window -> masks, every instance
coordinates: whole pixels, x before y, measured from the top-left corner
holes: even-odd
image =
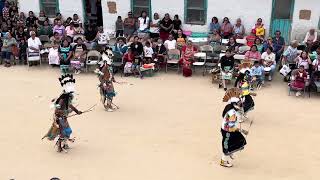
[[[149,17],[150,17],[151,13],[151,0],[131,0],[131,5],[133,14],[135,17],[139,17],[140,16],[142,11],[146,11],[147,12]]]
[[[207,15],[207,0],[185,0],[185,19],[186,23],[191,24],[196,24],[203,25],[206,23]]]
[[[59,7],[58,0],[40,0],[41,4],[40,2],[41,11],[42,9],[48,17],[52,18],[56,16],[56,13],[60,12],[59,11]]]

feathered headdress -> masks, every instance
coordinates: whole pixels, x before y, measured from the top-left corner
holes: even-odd
[[[75,92],[75,79],[74,79],[72,74],[65,74],[67,75],[62,75],[59,79],[60,84],[62,88],[63,88],[65,93],[68,93]]]
[[[228,90],[225,94],[223,98],[223,102],[227,102],[229,104],[234,102],[238,102],[240,99],[241,94],[241,90],[238,88],[232,88]]]

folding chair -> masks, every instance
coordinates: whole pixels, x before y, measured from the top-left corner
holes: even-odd
[[[236,39],[236,42],[239,44],[246,45],[247,44],[247,40],[245,39]]]
[[[244,54],[251,49],[250,46],[240,46],[238,50],[240,54]]]
[[[31,66],[29,65],[33,62],[39,62],[40,66],[41,64],[41,59],[40,52],[31,52],[29,48],[27,50],[27,63],[29,68]]]
[[[98,51],[94,50],[92,50],[87,53],[86,62],[86,72],[90,71],[89,70],[89,66],[96,66],[100,60],[101,59],[101,55]]]
[[[168,69],[168,65],[176,66],[177,67],[177,71],[179,74],[180,68],[179,62],[180,60],[180,51],[177,49],[171,49],[173,50],[169,50],[168,53],[168,58],[166,62],[166,73]]]

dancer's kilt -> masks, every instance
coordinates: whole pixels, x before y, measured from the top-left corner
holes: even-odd
[[[242,134],[242,133],[238,131],[234,132],[229,132],[222,129],[221,128],[221,132],[223,139],[222,138],[222,143],[223,153],[226,155],[230,155],[234,153],[243,149],[245,148],[243,147],[247,144],[245,138]]]

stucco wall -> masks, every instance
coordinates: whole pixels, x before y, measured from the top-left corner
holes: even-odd
[[[103,18],[104,28],[108,30],[113,30],[114,32],[115,26],[115,22],[117,18],[117,16],[122,16],[123,18],[127,17],[128,10],[129,12],[131,8],[130,0],[111,0],[114,2],[116,2],[117,8],[117,14],[110,14],[108,11],[107,1],[111,1],[110,0],[101,0],[102,4]]]
[[[310,28],[314,28],[317,29],[320,16],[320,0],[295,0],[294,12],[293,16],[292,31],[292,39],[303,40],[304,37],[306,33]],[[311,10],[311,16],[310,20],[300,20],[299,18],[299,14],[300,10]]]
[[[223,7],[220,0],[208,0],[207,20],[207,24],[202,26],[200,25],[190,25],[184,24],[183,27],[184,29],[189,30],[200,32],[204,32],[208,30],[208,24],[213,16],[217,16],[221,21],[224,16],[228,16],[233,24],[236,19],[240,17],[243,21],[243,22],[248,32],[260,16],[264,21],[265,26],[268,33],[271,16],[272,4],[272,0],[256,1],[258,0],[246,0],[246,3],[239,3],[239,0],[229,0],[227,5]],[[178,14],[183,21],[184,19],[184,0],[152,0],[152,13],[158,12],[162,16],[166,13],[168,13],[173,16],[173,15]],[[130,0],[114,0],[117,4],[118,14],[116,15],[112,15],[107,12],[106,8],[104,10],[104,26],[109,29],[114,27],[114,23],[116,19],[117,15],[122,15],[120,16],[126,17],[127,12],[130,11],[131,6],[130,4]],[[107,0],[103,0],[103,4],[102,6],[107,8]],[[262,12],[258,7],[264,7]]]
[[[60,11],[62,14],[64,19],[66,19],[68,17],[72,17],[73,14],[77,13],[82,20],[83,18],[83,9],[82,0],[59,0],[59,7]],[[34,11],[37,17],[38,16],[40,9],[40,4],[39,0],[20,0],[19,3],[19,5],[20,11],[25,13],[27,17],[29,11]]]

